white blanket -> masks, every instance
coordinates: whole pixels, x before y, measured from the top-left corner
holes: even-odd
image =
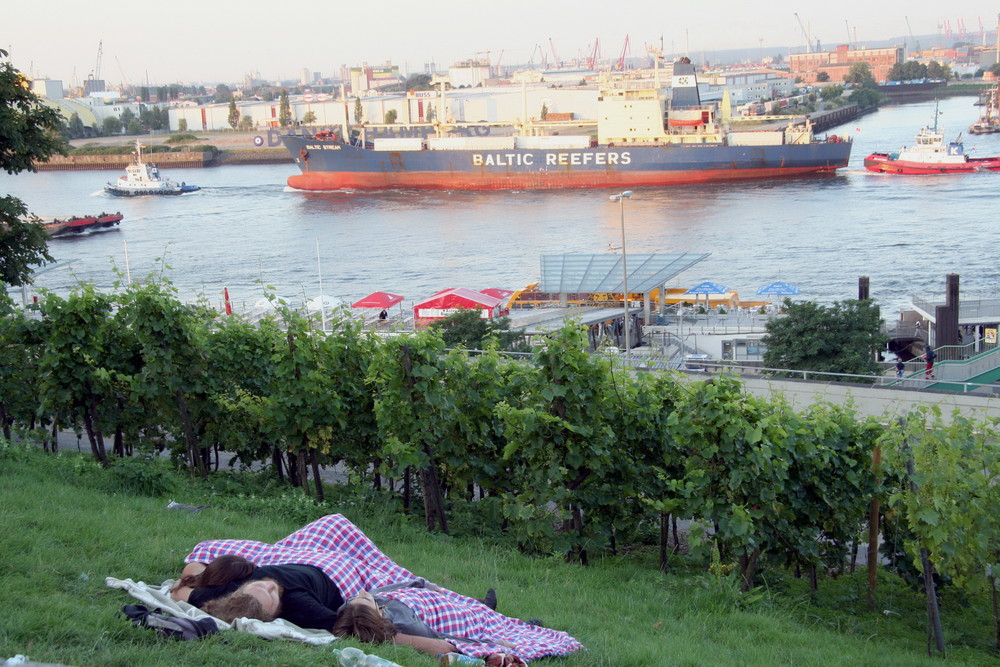
[[[266,639],[289,639],[315,645],[325,645],[336,641],[336,637],[325,630],[302,628],[281,618],[267,623],[257,619],[239,618],[231,624],[215,619],[220,631],[233,630],[248,632]],[[159,585],[152,585],[127,579],[122,580],[108,577],[104,580],[109,587],[125,590],[128,594],[141,601],[151,609],[159,608],[175,616],[197,619],[210,616],[202,610],[185,602],[175,601],[169,596],[174,580],[170,579]]]

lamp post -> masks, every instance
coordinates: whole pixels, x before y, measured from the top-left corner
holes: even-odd
[[[620,207],[620,220],[622,239],[623,288],[623,304],[625,345],[626,363],[631,366],[630,339],[629,300],[627,259],[625,225],[624,218],[624,201],[632,196],[632,191],[624,191],[618,194],[614,194],[609,197],[610,201],[619,203]]]

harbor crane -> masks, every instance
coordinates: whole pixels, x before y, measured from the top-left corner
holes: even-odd
[[[621,54],[618,60],[617,67],[619,71],[625,71],[626,55],[630,55],[630,37],[627,33],[622,49]]]
[[[549,41],[550,47],[554,60],[554,66],[557,68],[561,66],[561,61],[556,51],[552,38],[550,36]]]
[[[793,13],[797,20],[803,35],[806,45],[806,53],[812,53],[812,39],[811,32],[807,30],[797,12]],[[817,51],[820,42],[817,37]]]
[[[915,39],[910,24],[908,17],[903,17],[905,18],[910,38],[913,43],[913,48],[915,52],[919,53],[920,49],[919,44]],[[909,56],[906,52],[906,46],[904,42],[904,60]]]
[[[100,79],[101,68],[103,52],[103,42],[102,39],[99,43],[97,54],[95,67],[87,78],[92,81]]]
[[[595,38],[590,58],[589,57],[588,66],[590,70],[596,70],[601,56],[600,42],[599,38]]]

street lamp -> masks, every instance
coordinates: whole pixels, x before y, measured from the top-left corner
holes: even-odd
[[[624,201],[632,196],[632,191],[624,191],[618,194],[614,194],[609,197],[610,201],[619,203],[620,207],[620,220],[622,239],[623,288],[624,333],[625,341],[625,345],[626,363],[631,367],[630,338],[629,306],[629,298],[627,260],[626,241],[624,215]]]

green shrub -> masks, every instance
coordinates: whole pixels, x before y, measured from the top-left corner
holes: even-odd
[[[151,457],[128,457],[115,459],[109,468],[105,486],[108,491],[132,495],[163,496],[169,493],[177,486],[178,480],[177,474],[170,468],[168,463],[162,460]]]
[[[164,141],[164,143],[169,144],[189,143],[195,141],[201,141],[202,139],[193,134],[187,133],[180,133],[178,134],[174,134]]]
[[[90,144],[74,149],[68,153],[71,155],[130,155],[134,150],[134,145],[119,146],[113,145],[101,145]]]
[[[211,145],[196,145],[188,147],[190,151],[195,152],[205,152],[214,153],[219,151],[215,146]]]

